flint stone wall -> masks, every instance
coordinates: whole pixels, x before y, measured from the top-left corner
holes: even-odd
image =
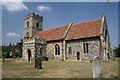
[[[77,60],[77,52],[81,53],[80,54],[80,60],[93,59],[95,55],[99,54],[100,45],[99,38],[93,38],[89,39],[77,40],[67,41],[66,44],[66,59],[69,60]],[[84,42],[87,43],[88,43],[88,49],[89,53],[84,53],[84,45],[83,47]],[[71,47],[72,51],[72,54],[69,54],[68,49],[68,47]]]
[[[46,51],[47,55],[49,58],[49,60],[62,60],[62,41],[56,41],[54,42],[48,42],[46,47]],[[55,55],[55,45],[58,44],[60,48],[60,55]]]

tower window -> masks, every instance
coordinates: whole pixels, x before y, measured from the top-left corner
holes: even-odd
[[[38,28],[39,27],[39,23],[37,21],[36,23],[36,28]]]
[[[29,33],[28,31],[25,35],[26,41],[29,39]]]
[[[89,46],[88,43],[83,43],[84,53],[88,53],[89,52],[88,47]]]
[[[27,27],[29,27],[29,21],[27,21]]]
[[[58,44],[56,44],[55,47],[55,55],[60,55],[60,48]]]

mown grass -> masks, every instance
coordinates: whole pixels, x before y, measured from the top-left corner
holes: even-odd
[[[18,60],[13,61],[15,60],[11,59],[7,59],[3,62],[2,69],[2,77],[5,78],[92,78],[92,69],[93,63],[91,63],[83,61],[44,61],[42,62],[43,66],[43,69],[38,70],[34,68],[34,62],[30,62]],[[108,61],[102,61],[102,77],[105,78],[114,78],[118,76],[118,60],[110,60]]]

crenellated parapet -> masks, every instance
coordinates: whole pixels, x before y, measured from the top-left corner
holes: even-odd
[[[24,21],[25,20],[31,17],[38,18],[40,18],[41,21],[43,21],[43,16],[39,16],[38,14],[32,13],[27,15],[24,17]]]

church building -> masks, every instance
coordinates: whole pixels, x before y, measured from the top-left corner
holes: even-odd
[[[35,59],[35,57],[40,56],[44,56],[48,57],[48,60],[51,61],[51,60],[54,61],[58,60],[59,61],[73,61],[90,60],[94,60],[92,59],[96,56],[102,57],[101,58],[106,60],[112,57],[112,49],[110,41],[110,37],[109,35],[107,21],[106,16],[103,16],[103,17],[99,19],[91,20],[85,22],[75,23],[70,22],[70,24],[63,26],[47,30],[43,30],[43,17],[35,14],[36,13],[32,13],[27,15],[24,17],[24,28],[23,45],[22,58],[25,60],[30,61]]]

